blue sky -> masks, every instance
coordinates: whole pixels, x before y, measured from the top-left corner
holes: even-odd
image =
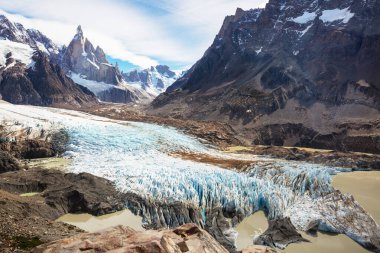
[[[187,69],[200,58],[211,43],[223,22],[224,16],[234,14],[237,7],[247,9],[265,6],[266,0],[138,0],[67,0],[63,1],[49,0],[0,0],[0,12],[7,15],[12,21],[19,22],[28,28],[35,28],[40,30],[60,45],[68,44],[74,35],[77,25],[81,24],[85,35],[92,43],[103,48],[112,63],[118,62],[121,68],[125,70],[131,68],[144,68],[158,64],[165,64],[174,69]]]

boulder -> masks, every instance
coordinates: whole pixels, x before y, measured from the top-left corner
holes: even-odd
[[[305,239],[299,234],[289,218],[288,217],[280,219],[270,220],[268,229],[260,236],[254,239],[254,244],[264,245],[276,248],[285,249],[286,246],[291,243],[304,242],[310,242]]]
[[[21,166],[17,159],[15,158],[7,152],[1,151],[0,152],[0,173],[2,173],[10,171],[16,171],[21,169]]]

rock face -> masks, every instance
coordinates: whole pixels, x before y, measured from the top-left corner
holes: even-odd
[[[0,15],[0,39],[26,44],[33,48],[39,49],[41,51],[52,58],[57,59],[60,52],[60,48],[55,44],[47,37],[43,34],[37,30],[33,29],[26,29],[20,24],[11,22],[8,18],[3,15]]]
[[[227,253],[228,251],[219,244],[205,231],[201,229],[194,224],[186,224],[172,230],[150,231],[139,232],[127,227],[119,226],[94,233],[90,233],[80,234],[66,239],[39,246],[35,250],[35,252],[47,253],[71,252],[91,251],[92,252],[127,252],[134,253],[143,252],[172,253],[190,252],[203,253]]]
[[[169,66],[163,65],[156,65],[158,66],[153,66],[147,69],[141,70],[134,70],[123,74],[125,81],[130,84],[138,87],[144,90],[150,94],[154,97],[163,92],[180,77],[180,74],[170,70]]]
[[[98,92],[97,95],[100,100],[105,101],[116,103],[126,103],[143,102],[141,103],[152,101],[150,100],[154,98],[149,94],[145,92],[145,91],[138,88],[137,88],[131,86],[124,85],[120,86],[116,86],[109,88],[109,89]]]
[[[291,243],[304,242],[308,242],[308,240],[304,239],[297,231],[291,222],[289,218],[284,218],[282,219],[270,220],[268,229],[261,235],[257,238],[255,238],[253,243],[256,244],[269,246],[275,248],[285,249],[286,246]]]
[[[134,87],[127,84],[124,80],[117,66],[111,65],[106,58],[105,52],[98,45],[95,49],[93,45],[84,35],[81,26],[78,26],[77,31],[74,37],[67,48],[64,48],[61,56],[60,64],[67,74],[69,76],[77,83],[87,88],[97,96],[101,100],[107,102],[121,103],[142,102],[149,102],[154,98],[140,87]]]
[[[75,84],[71,79],[67,78],[59,66],[53,62],[57,60],[59,52],[57,47],[45,36],[35,30],[25,30],[22,25],[10,22],[6,17],[0,15],[0,27],[2,28],[0,34],[0,45],[0,97],[4,100],[16,104],[48,105],[68,107],[79,107],[97,104],[97,101],[93,94],[86,89]]]
[[[84,37],[83,32],[81,26],[78,26],[76,35],[74,37],[67,48],[64,50],[62,60],[62,66],[67,72],[72,71],[80,74],[86,77],[86,79],[116,85],[121,81],[121,75],[118,69],[114,66],[110,65],[106,58],[104,51],[98,46],[95,49],[91,42],[86,38]]]
[[[151,114],[206,120],[217,120],[230,123],[249,144],[258,144],[312,147],[380,153],[379,113],[380,77],[377,70],[380,65],[379,54],[380,29],[379,23],[380,3],[374,0],[364,1],[341,0],[323,1],[270,0],[264,9],[257,9],[245,11],[238,9],[235,15],[226,17],[222,27],[211,46],[204,55],[187,73],[153,101]]]
[[[11,155],[7,152],[3,151],[0,150],[0,174],[5,172],[12,171],[16,171],[21,169],[21,166],[19,162]]]

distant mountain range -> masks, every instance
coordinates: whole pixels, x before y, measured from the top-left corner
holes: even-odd
[[[168,66],[162,65],[156,65],[158,66],[153,66],[147,69],[141,70],[134,70],[126,73],[122,73],[124,80],[130,85],[135,86],[144,90],[150,94],[156,96],[163,92],[180,77],[182,73],[175,72],[171,70]]]
[[[97,103],[95,96],[102,101],[120,103],[148,103],[157,95],[162,92],[178,78],[177,74],[171,71],[169,67],[160,65],[143,70],[136,70],[126,73],[121,73],[117,67],[112,65],[107,61],[105,52],[98,46],[94,48],[93,44],[85,37],[80,25],[76,33],[68,46],[59,47],[50,39],[37,30],[24,28],[21,24],[14,23],[2,15],[0,19],[0,62],[2,79],[0,86],[0,93],[2,98],[13,103],[20,103],[44,105],[67,104],[71,106],[80,106],[91,101]],[[54,92],[47,94],[43,91],[47,89],[40,84],[29,83],[18,76],[23,76],[30,81],[33,74],[34,80],[43,79],[55,79],[46,83],[47,87],[54,86]],[[34,66],[43,59],[45,65],[49,65],[56,70],[50,71],[45,69],[44,73],[37,73]],[[19,88],[12,92],[9,87],[14,85]],[[9,72],[19,77],[10,79]],[[69,84],[72,80],[79,85]]]
[[[344,0],[317,1],[313,0],[270,0],[264,9],[256,9],[245,11],[238,8],[235,15],[227,17],[213,43],[198,62],[183,76],[153,101],[151,113],[157,115],[167,115],[180,118],[223,121],[231,124],[243,140],[248,144],[256,144],[317,147],[321,148],[372,152],[380,153],[380,56],[380,1],[374,0],[359,1]]]

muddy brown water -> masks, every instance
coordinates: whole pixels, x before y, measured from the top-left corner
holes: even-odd
[[[121,211],[110,214],[99,216],[95,216],[88,214],[67,214],[56,220],[73,225],[78,227],[84,230],[89,232],[93,232],[117,225],[123,225],[128,226],[138,231],[145,230],[142,226],[142,217],[135,215],[130,211],[126,210]]]
[[[378,224],[380,223],[380,202],[377,197],[380,196],[380,172],[376,171],[374,172],[359,172],[341,173],[333,177],[333,186],[337,189],[344,193],[351,193],[366,211],[369,212]],[[345,235],[335,235],[323,233],[318,233],[317,237],[313,237],[301,232],[304,237],[305,238],[311,241],[311,243],[307,243],[291,244],[283,251],[278,252],[293,253],[302,253],[306,252],[311,253],[329,252],[340,253],[365,253],[370,252],[362,247]],[[266,218],[263,212],[258,212],[243,220],[236,228],[238,235],[236,243],[239,250],[252,244],[254,236],[260,234],[261,231],[265,231],[268,226]]]
[[[351,193],[354,197],[361,205],[366,211],[370,213],[377,223],[380,224],[380,203],[379,199],[380,193],[380,171],[360,171],[356,172],[346,173],[341,173],[333,177],[333,183],[334,187],[344,193]]]

